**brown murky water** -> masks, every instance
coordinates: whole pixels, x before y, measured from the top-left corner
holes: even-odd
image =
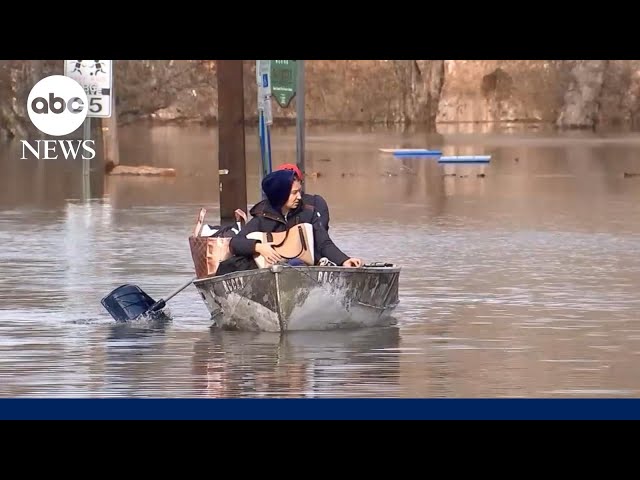
[[[640,293],[640,177],[625,177],[624,173],[640,173],[640,137],[554,136],[509,131],[473,134],[452,131],[441,135],[307,129],[307,171],[321,173],[308,179],[307,189],[323,194],[331,206],[331,235],[346,252],[371,261],[392,261],[403,266],[397,327],[339,332],[300,332],[282,335],[211,331],[208,312],[192,286],[169,302],[173,321],[165,325],[117,326],[100,305],[100,298],[122,282],[136,283],[157,299],[166,295],[193,274],[187,238],[200,206],[210,208],[209,223],[217,223],[217,133],[212,129],[137,126],[121,132],[123,163],[176,167],[178,178],[105,178],[94,172],[89,189],[83,189],[81,162],[19,160],[19,144],[0,147],[0,396],[162,396],[166,397],[233,396],[525,397],[640,396]],[[446,154],[492,154],[490,165],[445,167],[430,159],[397,159],[377,152],[382,147],[442,147]],[[295,161],[295,131],[275,130],[272,141],[274,164]],[[247,132],[250,204],[259,199],[257,140],[254,132]]]

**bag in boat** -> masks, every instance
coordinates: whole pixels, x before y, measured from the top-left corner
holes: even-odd
[[[204,225],[204,218],[206,214],[206,209],[202,208],[200,211],[197,222],[192,235],[189,238],[189,244],[197,278],[204,278],[215,275],[219,265],[223,261],[232,256],[229,247],[230,241],[241,227],[241,221],[237,223],[237,231],[232,227],[218,227],[213,229],[208,225]],[[236,220],[240,216],[236,213]],[[247,217],[241,216],[243,219]]]
[[[247,234],[247,238],[257,240],[266,244],[271,244],[274,250],[287,260],[298,259],[306,264],[311,266],[315,264],[313,226],[308,223],[300,223],[283,232],[254,232]],[[265,258],[261,255],[255,255],[254,259],[259,268],[266,268],[268,264]]]

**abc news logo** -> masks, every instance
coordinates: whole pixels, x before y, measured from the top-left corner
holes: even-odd
[[[55,75],[44,78],[34,85],[29,95],[27,102],[28,115],[34,126],[47,135],[56,136],[63,136],[68,135],[77,130],[84,122],[88,113],[88,99],[84,89],[78,82],[66,76],[60,75]],[[36,140],[36,146],[31,145],[28,141],[22,140],[22,159],[27,159],[26,152],[27,148],[38,159],[59,159],[58,145],[65,159],[77,158],[82,149],[82,159],[93,159],[95,155],[95,142],[91,140]]]
[[[35,114],[47,114],[51,113],[58,114],[62,113],[66,110],[71,113],[75,114],[82,113],[85,104],[80,97],[73,97],[67,102],[61,97],[55,96],[54,92],[50,92],[48,100],[42,97],[35,97],[30,103],[31,108]]]

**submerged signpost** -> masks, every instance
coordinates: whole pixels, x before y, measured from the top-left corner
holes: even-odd
[[[296,78],[297,92],[296,107],[297,111],[296,120],[296,153],[297,151],[296,159],[297,165],[301,172],[306,175],[305,168],[305,157],[304,153],[305,147],[305,91],[304,87],[305,83],[304,60],[297,60],[297,74]]]
[[[257,97],[258,115],[258,133],[261,156],[262,174],[262,179],[272,171],[270,132],[270,127],[273,122],[271,99],[272,86],[271,83],[271,61],[267,60],[256,60],[256,67]]]
[[[296,95],[296,91],[297,65],[295,60],[271,60],[272,93],[277,103],[283,108],[288,108],[291,101]]]
[[[112,114],[113,100],[113,77],[112,60],[64,60],[64,75],[76,80],[84,89],[89,102],[87,116],[83,125],[83,141],[91,140],[91,118],[110,118]],[[83,159],[83,194],[86,199],[90,194],[90,159]]]
[[[304,174],[304,60],[256,60],[256,77],[258,89],[258,100],[259,136],[263,177],[272,171],[272,163],[270,133],[270,128],[273,123],[271,101],[273,97],[281,108],[289,108],[291,101],[296,97],[296,163]]]

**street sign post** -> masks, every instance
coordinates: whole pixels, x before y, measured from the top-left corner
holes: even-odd
[[[304,60],[298,60],[296,64],[297,65],[296,72],[296,109],[297,113],[296,118],[296,163],[301,172],[306,173],[305,168],[305,84],[305,68]]]
[[[64,60],[64,74],[78,82],[84,89],[89,102],[88,113],[83,125],[83,141],[90,140],[91,134],[91,118],[110,118],[112,114],[113,96],[113,79],[112,60]],[[90,160],[83,159],[83,190],[85,199],[90,198],[90,185],[89,181],[90,171]]]
[[[304,148],[305,140],[304,126],[305,122],[304,81],[304,60],[256,60],[256,67],[257,97],[259,120],[259,134],[263,176],[271,172],[271,165],[270,126],[273,122],[271,104],[272,96],[281,108],[288,108],[293,98],[297,96],[296,107],[296,163],[304,174],[305,164]]]
[[[291,100],[296,96],[297,83],[298,64],[296,60],[271,60],[271,67],[272,94],[279,105],[283,108],[288,108]]]
[[[272,108],[271,104],[272,84],[271,75],[272,61],[268,60],[256,60],[257,99],[259,123],[259,139],[262,164],[262,179],[272,171],[270,131],[270,127],[273,123]]]
[[[65,75],[71,77],[83,86],[87,95],[89,103],[88,110],[88,117],[97,118],[111,118],[113,101],[113,81],[112,60],[65,60]]]
[[[305,170],[304,149],[304,60],[271,60],[271,74],[272,94],[279,106],[283,108],[288,108],[293,98],[296,98],[296,162],[303,174]]]

